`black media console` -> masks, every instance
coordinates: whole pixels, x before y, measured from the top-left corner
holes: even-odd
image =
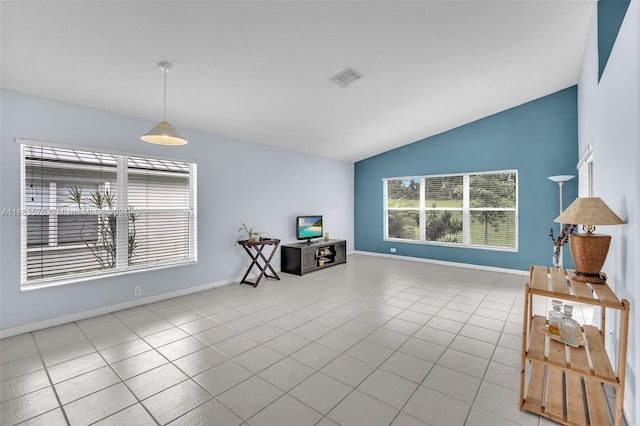
[[[306,242],[289,244],[281,246],[281,271],[293,274],[301,275],[310,272],[339,264],[346,263],[346,240],[330,240],[326,241],[322,240],[309,244]]]

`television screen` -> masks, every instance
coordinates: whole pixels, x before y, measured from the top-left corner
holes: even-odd
[[[322,237],[323,233],[322,215],[315,215],[313,216],[298,216],[296,220],[296,236],[298,240],[302,240]]]

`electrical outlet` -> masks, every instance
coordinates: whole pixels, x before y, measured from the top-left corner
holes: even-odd
[[[390,248],[390,252],[392,253],[396,253],[396,248]]]
[[[135,286],[134,289],[134,296],[141,296],[142,292],[142,286]]]

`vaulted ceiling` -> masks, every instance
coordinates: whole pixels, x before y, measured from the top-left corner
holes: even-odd
[[[175,65],[167,76],[167,118],[174,126],[191,128],[348,161],[356,161],[447,130],[576,84],[594,1],[571,0],[453,1],[94,1],[18,1],[1,3],[1,87],[157,121],[162,118],[163,76],[156,63],[167,59]],[[332,83],[328,79],[349,66],[364,76],[345,88]]]

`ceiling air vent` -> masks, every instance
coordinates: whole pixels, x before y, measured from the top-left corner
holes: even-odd
[[[363,76],[351,68],[347,68],[334,76],[329,80],[343,87],[345,87],[350,84],[362,77]]]

